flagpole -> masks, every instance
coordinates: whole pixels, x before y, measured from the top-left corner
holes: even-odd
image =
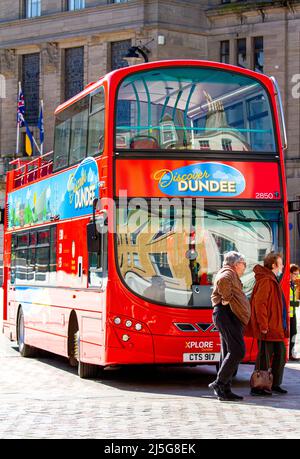
[[[16,147],[16,158],[19,154],[20,136],[20,125],[18,115],[17,117],[17,130]],[[17,105],[19,102],[19,96],[21,92],[21,82],[19,82],[18,87],[18,94]]]
[[[41,150],[36,141],[33,135],[32,134],[32,138],[37,149],[40,154],[41,154]]]
[[[16,156],[17,158],[19,154],[19,150],[20,136],[20,127],[18,122],[17,127],[17,131],[16,146]]]
[[[40,148],[40,155],[43,155],[44,143],[44,138],[42,143],[41,141]],[[42,116],[44,116],[44,103],[42,98],[41,103]],[[44,127],[43,128],[44,130]]]

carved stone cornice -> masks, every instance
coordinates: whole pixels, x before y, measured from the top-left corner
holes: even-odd
[[[6,77],[10,77],[15,75],[16,73],[16,68],[17,58],[16,53],[14,49],[0,49],[0,73]]]
[[[41,50],[42,60],[43,72],[48,73],[50,73],[58,71],[59,67],[59,51],[58,44],[54,42],[49,42],[44,45],[43,45]]]

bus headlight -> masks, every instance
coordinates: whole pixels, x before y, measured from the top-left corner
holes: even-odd
[[[124,334],[122,337],[122,339],[124,342],[128,342],[130,338],[128,335]]]
[[[135,329],[138,331],[142,330],[142,325],[139,323],[138,322],[135,326]]]
[[[126,327],[130,328],[132,325],[132,321],[131,320],[127,320],[125,323]]]
[[[120,325],[121,323],[121,319],[118,317],[117,316],[114,320],[114,322],[116,325]]]

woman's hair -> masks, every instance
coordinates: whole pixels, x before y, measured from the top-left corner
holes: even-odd
[[[238,252],[232,251],[225,253],[224,256],[223,267],[226,266],[234,266],[236,263],[241,262],[245,262],[245,256]]]
[[[283,257],[281,253],[277,252],[270,252],[264,259],[264,267],[265,267],[271,270],[273,269],[273,265],[274,263],[277,267],[277,261],[280,257],[282,259]]]
[[[300,271],[300,270],[299,266],[295,264],[291,264],[290,267],[290,273],[294,273],[298,271]]]

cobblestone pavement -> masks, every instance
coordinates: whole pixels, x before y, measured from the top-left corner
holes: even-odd
[[[274,395],[267,399],[252,398],[249,394],[248,380],[253,368],[247,365],[241,366],[235,383],[235,391],[245,396],[244,402],[238,403],[222,403],[216,400],[213,395],[207,388],[207,384],[213,380],[215,375],[215,368],[206,366],[193,368],[165,367],[140,370],[123,368],[108,370],[104,379],[81,380],[64,359],[50,355],[32,359],[20,358],[16,345],[9,342],[1,335],[0,340],[0,438],[83,438],[126,439],[161,438],[165,439],[234,438],[300,438],[300,363],[288,364],[285,373],[284,386],[290,391],[288,396]]]

